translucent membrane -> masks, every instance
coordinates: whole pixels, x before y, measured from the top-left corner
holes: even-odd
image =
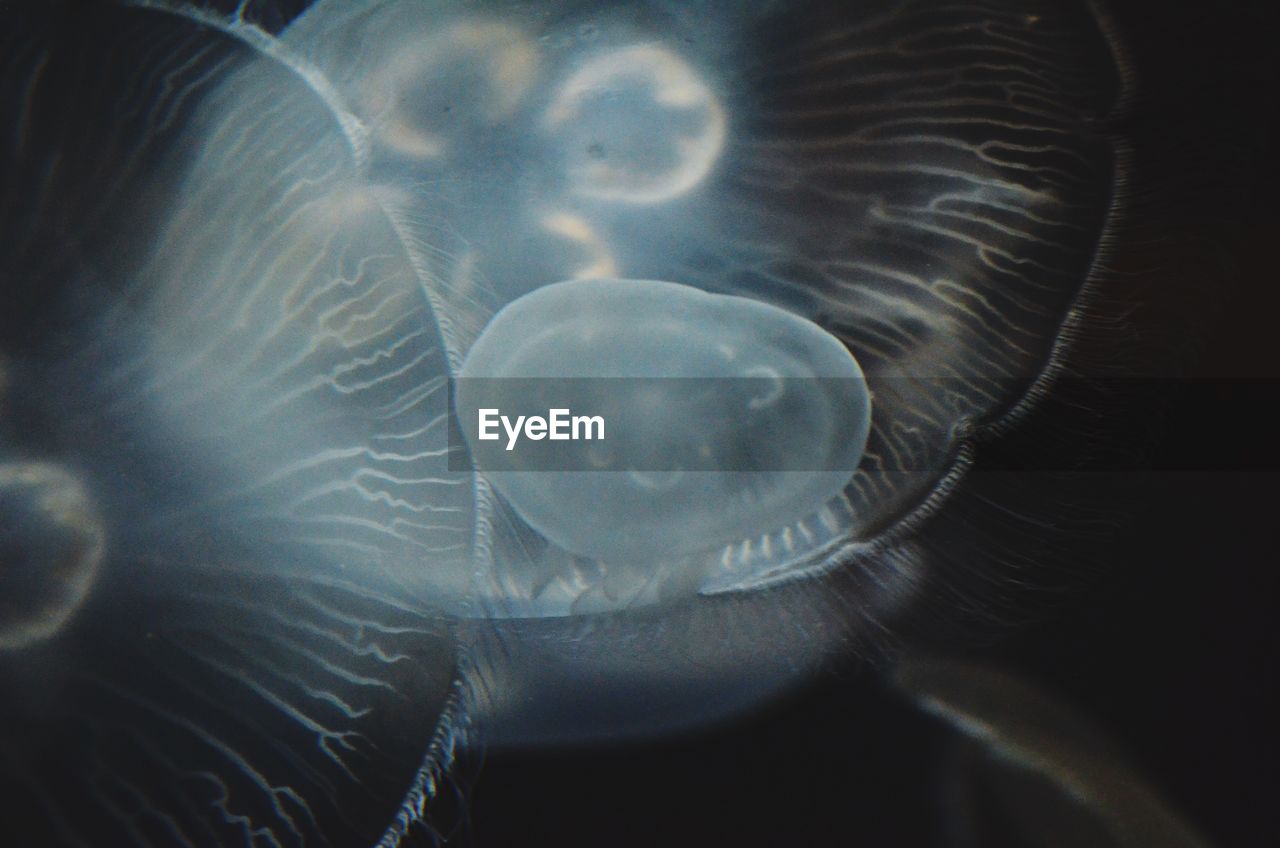
[[[656,281],[589,279],[548,285],[510,303],[491,321],[462,364],[455,409],[469,420],[480,409],[528,409],[528,395],[546,395],[545,412],[560,391],[581,386],[563,378],[598,378],[576,411],[600,415],[602,439],[589,446],[601,471],[548,465],[544,470],[521,471],[513,440],[488,454],[493,464],[481,469],[529,524],[568,550],[583,555],[640,562],[716,547],[805,518],[839,494],[857,468],[870,424],[870,401],[860,368],[841,342],[813,323],[776,307],[739,297],[710,295],[686,286]],[[699,470],[678,460],[701,455],[717,470]],[[473,451],[480,448],[478,428],[463,428]],[[480,382],[485,377],[523,380]]]

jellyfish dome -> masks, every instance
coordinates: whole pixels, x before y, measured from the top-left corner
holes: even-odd
[[[592,380],[578,406],[599,414],[601,441],[584,471],[557,464],[538,470],[521,470],[509,438],[505,450],[485,451],[477,430],[462,428],[480,470],[525,521],[568,551],[605,560],[640,561],[716,548],[769,527],[784,527],[817,511],[840,493],[858,465],[869,428],[870,406],[862,371],[843,344],[815,324],[782,309],[737,296],[715,295],[667,282],[585,279],[548,285],[515,300],[497,314],[471,348],[460,372],[454,407],[460,419],[478,418],[480,408],[496,410],[518,408],[525,392],[548,397],[534,407],[549,410],[573,378]],[[705,464],[723,470],[699,470],[698,457],[724,457]]]

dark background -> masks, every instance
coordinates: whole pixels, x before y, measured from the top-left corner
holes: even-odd
[[[1134,147],[1130,213],[1100,303],[1098,328],[1079,350],[1080,370],[1110,385],[1106,399],[1063,404],[1033,417],[1016,437],[984,454],[974,484],[998,492],[1028,450],[1071,451],[1063,432],[1077,426],[1105,443],[1061,494],[1113,518],[1104,530],[1054,539],[1054,569],[1070,576],[1034,623],[981,635],[952,649],[1020,672],[1089,716],[1177,811],[1219,846],[1279,845],[1275,667],[1280,466],[1280,202],[1277,62],[1280,16],[1273,3],[1188,3],[1118,0],[1110,6],[1138,74],[1138,98],[1121,128]],[[852,656],[806,690],[730,726],[608,750],[490,754],[464,762],[454,789],[469,812],[456,844],[588,846],[805,845],[910,846],[936,844],[937,773],[947,731],[909,709]],[[1025,475],[1010,490],[1043,487],[1047,482]],[[1104,364],[1124,359],[1127,376]]]

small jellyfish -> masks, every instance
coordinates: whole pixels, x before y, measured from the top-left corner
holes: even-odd
[[[662,202],[678,197],[703,181],[718,159],[727,135],[727,118],[718,98],[681,57],[656,44],[630,46],[588,59],[562,83],[544,117],[544,127],[562,146],[565,166],[576,191],[588,197],[637,204]]]
[[[478,409],[525,409],[541,394],[549,405],[566,378],[595,378],[586,407],[604,421],[602,470],[519,470],[508,450],[483,451],[480,467],[521,516],[555,543],[580,555],[641,562],[715,547],[804,518],[840,493],[859,463],[870,427],[870,400],[860,367],[843,343],[808,320],[767,304],[657,280],[583,279],[546,286],[507,305],[478,338],[459,371],[457,412],[466,422],[478,421]],[[462,426],[474,453],[481,454],[477,428]],[[721,457],[712,470],[694,464],[698,457]]]

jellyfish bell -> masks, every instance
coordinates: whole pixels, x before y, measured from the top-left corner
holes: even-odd
[[[481,442],[478,428],[461,428],[482,472],[530,525],[568,551],[605,560],[648,561],[721,547],[764,530],[779,529],[814,514],[843,489],[857,467],[870,425],[870,405],[861,371],[844,344],[812,323],[776,307],[743,298],[710,294],[669,282],[586,278],[542,287],[506,305],[472,346],[459,371],[454,409],[469,426],[481,409],[551,408],[559,391],[581,398],[565,402],[600,417],[601,448],[611,451],[604,461],[521,470],[513,434],[504,450]]]
[[[7,380],[0,411],[0,799],[5,839],[21,844],[373,844],[397,824],[452,754],[456,652],[440,609],[408,564],[449,555],[452,523],[447,483],[430,483],[429,424],[446,406],[431,380],[446,369],[427,301],[403,255],[391,250],[393,227],[354,170],[349,121],[307,79],[264,53],[264,40],[203,13],[101,4],[19,3],[4,9],[0,109],[12,131],[0,136],[0,352]],[[434,514],[403,493],[441,487]]]
[[[597,199],[638,204],[663,202],[681,196],[705,180],[718,159],[725,141],[727,118],[723,108],[706,84],[679,56],[658,45],[640,44],[589,58],[564,81],[544,113],[543,127],[563,152],[565,168],[575,192]]]

